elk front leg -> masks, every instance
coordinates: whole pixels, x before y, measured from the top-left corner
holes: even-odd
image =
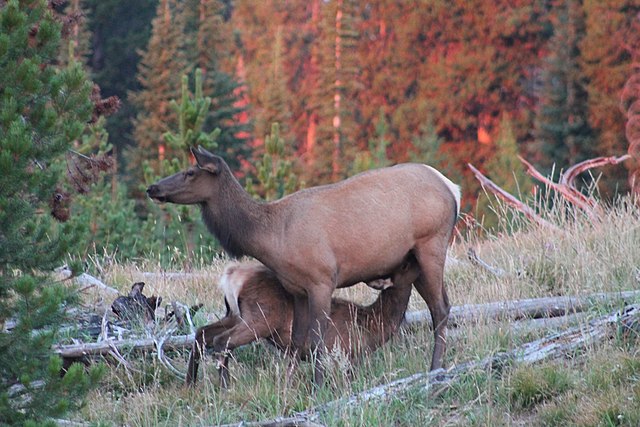
[[[326,352],[326,346],[324,340],[325,333],[328,325],[328,321],[331,311],[331,296],[333,289],[332,287],[315,286],[309,293],[309,314],[310,326],[309,333],[311,340],[311,351],[315,353],[314,362],[314,382],[315,386],[321,386],[324,382],[324,367],[322,359]]]
[[[295,354],[296,352],[303,358],[308,355],[308,348],[307,341],[309,326],[309,301],[307,297],[298,296],[294,296],[293,301],[292,343],[292,347],[291,351]]]

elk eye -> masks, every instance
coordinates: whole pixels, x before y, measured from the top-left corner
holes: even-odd
[[[194,176],[195,172],[192,170],[188,170],[187,172],[186,170],[186,175],[187,177],[191,177]]]

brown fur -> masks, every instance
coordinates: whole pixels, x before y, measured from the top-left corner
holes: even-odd
[[[266,339],[283,351],[293,352],[292,332],[293,314],[293,298],[284,288],[272,271],[260,263],[253,262],[227,266],[223,275],[224,283],[232,283],[240,288],[236,300],[231,295],[226,295],[227,314],[223,319],[198,329],[188,364],[187,385],[196,384],[199,361],[205,347],[217,353],[223,352],[219,369],[221,386],[225,387],[229,384],[227,351],[260,339]],[[419,273],[416,263],[410,260],[398,270],[391,279],[394,284],[381,291],[376,301],[367,307],[337,298],[332,299],[331,314],[323,342],[329,351],[339,347],[353,360],[358,356],[372,351],[386,343],[397,330],[403,320],[410,296],[413,282]]]
[[[292,336],[295,346],[305,352],[312,349],[323,350],[323,337],[327,329],[327,314],[331,309],[331,296],[336,287],[350,286],[361,281],[367,282],[390,276],[410,252],[416,257],[421,273],[413,284],[429,307],[434,325],[434,349],[431,364],[431,370],[441,368],[446,345],[445,335],[449,306],[443,282],[443,273],[447,250],[456,220],[460,195],[458,187],[432,168],[417,164],[405,164],[365,172],[338,183],[302,190],[274,202],[262,203],[253,200],[240,185],[222,159],[202,149],[192,150],[198,165],[159,181],[147,190],[149,196],[161,202],[201,205],[204,222],[232,256],[248,255],[257,259],[274,271],[282,286],[293,295],[294,317]],[[322,367],[317,364],[313,379],[316,384],[322,383]]]

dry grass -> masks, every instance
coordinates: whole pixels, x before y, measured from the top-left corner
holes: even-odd
[[[112,366],[103,386],[89,397],[88,404],[76,418],[107,425],[153,426],[158,425],[213,425],[249,420],[267,419],[293,412],[426,369],[432,350],[432,332],[420,326],[402,330],[388,345],[365,358],[349,370],[340,358],[330,367],[328,384],[313,395],[309,390],[310,365],[303,362],[293,370],[288,360],[265,344],[257,343],[236,351],[231,366],[232,388],[223,394],[218,388],[217,372],[211,358],[205,363],[199,390],[187,390],[148,355],[127,354],[131,367]],[[332,425],[640,425],[640,375],[638,340],[632,339],[593,347],[580,357],[527,368],[514,367],[501,373],[473,372],[435,399],[420,390],[410,390],[395,399],[377,404],[364,405],[354,410],[337,410],[322,419]],[[530,225],[518,218],[508,224],[509,233],[492,234],[471,232],[464,240],[455,242],[450,254],[459,261],[447,269],[446,280],[450,300],[456,305],[512,299],[637,289],[640,272],[640,223],[635,205],[623,201],[605,210],[606,216],[601,222],[593,223],[578,213],[557,209],[546,212],[546,218],[559,226],[559,231]],[[191,271],[181,277],[143,273],[161,271],[157,263],[145,261],[135,265],[113,263],[102,267],[102,279],[125,292],[135,280],[147,282],[146,293],[189,304],[204,303],[199,323],[210,321],[223,314],[223,302],[215,281],[227,259],[214,259],[208,267]],[[475,359],[514,347],[549,332],[516,333],[508,322],[488,321],[463,326],[450,337],[446,360],[449,365]],[[375,298],[375,293],[363,285],[337,291],[338,296],[367,304]],[[466,250],[472,246],[482,259],[507,273],[499,277],[472,265],[466,259]],[[170,356],[178,367],[185,369],[188,352],[176,352]],[[414,292],[408,310],[426,309],[426,305]],[[603,308],[594,307],[594,314]]]

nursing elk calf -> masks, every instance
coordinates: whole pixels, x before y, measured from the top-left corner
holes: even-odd
[[[200,205],[205,224],[232,257],[252,256],[271,269],[284,288],[293,295],[294,320],[292,335],[294,346],[304,352],[311,350],[324,351],[323,338],[328,326],[327,316],[331,311],[331,295],[336,288],[388,277],[399,268],[409,253],[414,255],[421,272],[413,284],[429,307],[434,327],[434,347],[430,370],[441,368],[446,345],[445,333],[450,304],[443,283],[443,273],[447,250],[458,214],[460,202],[460,188],[434,169],[422,164],[405,164],[364,172],[337,183],[301,190],[276,201],[265,203],[254,200],[241,186],[223,159],[201,148],[191,149],[198,165],[158,181],[147,189],[148,196],[160,202]],[[321,364],[315,363],[314,382],[318,385],[324,381]]]
[[[240,264],[231,264],[226,267],[218,284],[224,295],[227,312],[225,318],[198,329],[188,364],[186,384],[192,385],[196,384],[199,361],[206,347],[217,353],[222,353],[219,368],[221,388],[226,388],[229,383],[228,367],[229,351],[260,339],[266,339],[283,351],[294,353],[296,349],[292,345],[291,334],[293,321],[293,297],[283,288],[273,271],[258,262],[248,262]],[[383,289],[375,302],[365,307],[337,298],[332,299],[331,311],[323,343],[329,351],[340,347],[351,359],[374,350],[387,342],[400,326],[409,301],[412,285],[419,273],[415,259],[409,259],[391,278],[391,284],[385,282],[370,285]]]

